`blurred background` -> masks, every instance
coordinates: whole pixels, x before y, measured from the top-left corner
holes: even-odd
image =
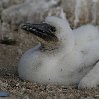
[[[34,46],[37,42],[33,37],[31,34],[27,34],[20,30],[20,24],[24,23],[25,22],[31,22],[31,23],[43,21],[46,16],[52,16],[52,15],[60,17],[64,19],[67,18],[69,22],[72,29],[76,28],[84,24],[86,24],[90,23],[96,25],[98,25],[99,23],[99,0],[0,0],[0,67],[1,73],[0,75],[4,75],[5,73],[6,72],[2,72],[2,70],[8,71],[6,73],[11,72],[13,72],[15,73],[17,66],[17,64],[22,54],[28,49]]]
[[[20,24],[27,22],[31,22],[31,23],[43,21],[46,16],[57,16],[64,19],[67,18],[69,22],[72,29],[76,28],[84,24],[86,24],[90,23],[95,25],[99,25],[99,0],[0,0],[0,79],[5,77],[9,78],[10,77],[17,76],[17,65],[20,58],[23,53],[30,48],[31,48],[38,43],[37,42],[36,39],[31,35],[33,34],[27,34],[23,32],[20,28]]]

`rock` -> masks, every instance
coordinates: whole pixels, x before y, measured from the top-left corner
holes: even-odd
[[[85,97],[87,98],[81,97],[81,99],[96,99],[92,97]]]
[[[10,94],[9,93],[4,91],[0,91],[0,97],[8,97]]]
[[[48,96],[47,95],[46,99],[52,99],[52,97]]]

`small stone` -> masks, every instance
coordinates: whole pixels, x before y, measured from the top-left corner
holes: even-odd
[[[29,96],[25,96],[24,99],[30,99]]]
[[[99,98],[99,95],[96,95],[93,97],[98,98]]]
[[[52,97],[48,96],[47,95],[46,99],[52,99]]]
[[[22,55],[22,51],[23,50],[19,49],[16,51],[21,55]]]
[[[20,84],[18,83],[16,84],[17,88]]]
[[[0,97],[7,97],[11,95],[9,93],[4,91],[0,91]]]
[[[8,83],[2,83],[1,86],[5,88],[8,86]]]
[[[92,97],[85,97],[87,98],[81,97],[81,99],[96,99]]]
[[[61,94],[60,97],[60,99],[66,99],[65,95],[63,94]]]

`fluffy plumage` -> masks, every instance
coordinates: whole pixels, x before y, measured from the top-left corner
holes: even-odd
[[[61,44],[59,45],[58,49],[56,49],[50,52],[51,51],[42,51],[40,50],[42,46],[41,43],[24,53],[19,62],[18,67],[19,76],[23,79],[25,79],[31,81],[40,83],[47,84],[49,83],[62,85],[62,84],[67,86],[72,85],[78,84],[79,88],[90,87],[96,87],[99,83],[99,78],[98,74],[99,68],[98,64],[99,56],[99,32],[97,28],[97,27],[91,25],[87,25],[79,28],[75,30],[71,30],[71,29],[67,20],[65,20],[55,17],[47,17],[45,20],[45,22],[55,27],[56,29],[56,35]],[[91,32],[91,36],[90,34]]]

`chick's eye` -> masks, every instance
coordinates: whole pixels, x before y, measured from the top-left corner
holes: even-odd
[[[51,32],[56,32],[56,28],[53,26],[49,24],[44,21],[42,23],[44,28],[50,31]]]
[[[52,32],[56,32],[56,28],[54,26],[50,26],[50,28]]]

